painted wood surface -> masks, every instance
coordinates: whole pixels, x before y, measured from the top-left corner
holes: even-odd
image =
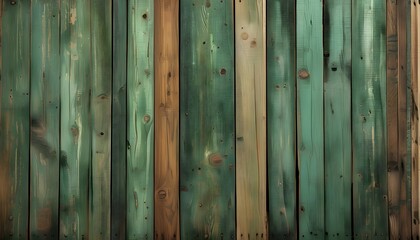
[[[0,89],[1,93],[0,112],[0,178],[1,182],[0,193],[0,238],[21,239],[28,239],[29,213],[29,183],[28,185],[30,167],[29,163],[30,129],[30,109],[29,105],[30,97],[30,49],[31,43],[30,26],[31,14],[29,1],[2,1],[1,29],[1,76]]]
[[[30,156],[30,164],[31,168],[30,177],[30,239],[58,238],[59,229],[58,212],[59,198],[59,165],[60,101],[59,91],[60,87],[60,68],[59,43],[60,35],[59,28],[60,22],[59,5],[57,1],[53,1],[49,2],[34,0],[31,5],[31,79],[30,102],[31,139]]]
[[[235,7],[236,77],[236,167],[237,227],[237,239],[267,239],[268,229],[267,223],[266,188],[266,11],[266,0],[235,0]]]
[[[325,233],[324,218],[324,175],[323,112],[323,49],[322,12],[322,2],[306,0],[297,0],[297,67],[297,125],[298,137],[297,142],[299,165],[299,237],[323,239]]]
[[[153,215],[154,197],[153,178],[154,134],[154,63],[153,50],[154,44],[153,39],[153,1],[133,1],[128,2],[128,28],[127,91],[127,139],[128,143],[127,150],[127,239],[142,239],[153,238]]]
[[[351,172],[351,105],[349,104],[351,101],[351,1],[345,0],[337,1],[329,0],[324,2],[324,84],[324,105],[325,173],[325,239],[351,239],[352,232],[351,231],[351,183],[352,179]]]
[[[154,181],[155,215],[155,239],[180,239],[179,216],[179,47],[179,0],[156,0],[154,3],[154,31],[155,95],[155,171]]]
[[[91,71],[90,56],[91,48],[90,1],[78,0],[62,0],[61,5],[61,33],[60,46],[61,68],[61,88],[60,93],[61,101],[60,145],[61,143],[60,161],[60,238],[74,239],[89,238],[89,188],[92,150],[91,139],[91,111],[90,107],[91,99]]]
[[[293,239],[297,237],[296,194],[296,107],[295,101],[296,93],[295,77],[296,61],[295,46],[296,42],[295,35],[295,0],[276,0],[274,1],[267,1],[267,145],[268,185],[269,233],[269,237],[273,239]]]
[[[127,190],[126,186],[127,182],[126,178],[127,164],[127,98],[127,60],[126,56],[127,50],[127,1],[113,0],[113,26],[112,41],[113,51],[112,72],[113,76],[112,99],[112,139],[111,143],[112,148],[111,155],[111,238],[115,240],[119,239],[122,240],[126,239],[127,194]]]
[[[387,172],[386,129],[386,29],[386,1],[374,1],[370,2],[355,0],[352,7],[352,128],[353,150],[353,209],[354,235],[359,238],[366,239],[383,239],[388,237],[388,220]]]
[[[235,137],[234,84],[234,57],[233,6],[231,1],[210,0],[206,1],[196,1],[182,0],[180,4],[180,34],[181,38],[180,53],[180,103],[180,142],[180,195],[181,239],[214,239],[233,238],[235,234]]]

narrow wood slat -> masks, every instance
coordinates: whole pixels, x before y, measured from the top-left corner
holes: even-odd
[[[0,207],[0,239],[28,239],[29,203],[29,192],[28,187],[29,172],[30,122],[29,115],[30,109],[29,105],[30,79],[30,8],[31,6],[29,1],[1,1],[2,7],[1,21],[2,27],[1,43],[2,45],[1,53],[0,110]]]
[[[61,67],[60,86],[61,106],[60,141],[61,145],[60,160],[60,238],[75,239],[88,238],[89,230],[89,191],[89,172],[91,160],[91,112],[89,104],[91,100],[91,74],[90,53],[91,49],[90,40],[90,1],[82,0],[62,0],[60,9],[61,15],[61,32],[60,47]]]
[[[295,49],[296,39],[295,34],[296,30],[295,19],[295,0],[276,0],[267,2],[267,124],[268,174],[269,236],[273,239],[293,239],[297,237],[297,226],[296,203],[297,199],[296,186],[296,107],[295,101],[296,93],[295,80],[296,58]]]
[[[211,239],[230,238],[235,236],[235,159],[234,136],[235,132],[234,91],[234,57],[233,6],[232,1],[209,0],[200,2],[194,2],[187,0],[181,0],[180,11],[180,34],[181,38],[180,55],[181,106],[180,111],[181,140],[180,151],[180,195],[181,239]]]
[[[420,74],[419,70],[420,64],[419,58],[420,54],[420,33],[419,29],[420,21],[420,0],[415,1],[416,5],[415,10],[415,16],[416,20],[415,29],[416,36],[414,45],[415,45],[415,54],[414,58],[415,58],[414,66],[416,69],[415,82],[416,80],[416,87],[414,93],[412,93],[416,95],[415,99],[416,101],[416,108],[420,107],[419,106],[420,96],[420,91],[419,87],[420,81]],[[417,108],[416,126],[417,132],[417,150],[415,168],[413,168],[413,173],[415,170],[417,180],[415,185],[417,193],[417,199],[414,201],[417,201],[417,208],[414,216],[416,220],[416,226],[414,226],[416,234],[416,238],[420,238],[420,219],[419,215],[420,207],[420,176],[419,178],[420,172],[419,162],[420,154],[420,148],[418,145],[420,135],[419,116],[420,115]]]
[[[352,10],[352,115],[353,165],[353,207],[354,233],[356,237],[372,239],[383,239],[388,237],[388,208],[387,185],[386,111],[386,1],[370,1],[354,0]]]
[[[154,0],[154,19],[155,23],[154,32],[154,36],[155,96],[155,177],[154,197],[155,199],[155,239],[180,239],[179,218],[179,107],[179,26],[178,22],[179,8],[179,0]]]
[[[267,224],[266,189],[266,13],[266,0],[236,0],[235,4],[236,78],[236,150],[237,162],[236,166],[237,226],[237,239],[267,239],[268,228]]]
[[[352,179],[351,170],[351,72],[351,1],[347,0],[336,1],[336,0],[324,1],[324,104],[325,148],[325,230],[327,239],[351,239],[352,234],[351,211],[351,183]]]
[[[119,239],[122,240],[126,239],[127,195],[126,179],[127,161],[127,98],[127,60],[126,56],[127,52],[127,1],[113,0],[113,27],[112,31],[113,45],[113,54],[112,67],[113,71],[112,104],[112,127],[111,131],[112,136],[111,167],[111,237],[115,240]]]
[[[31,8],[31,28],[32,32],[31,57],[31,91],[30,95],[31,135],[31,143],[30,160],[31,164],[30,187],[30,235],[31,239],[49,238],[53,239],[58,237],[59,227],[58,213],[59,193],[59,157],[60,111],[59,107],[60,103],[60,98],[58,89],[60,89],[60,69],[59,42],[60,36],[59,27],[60,23],[59,6],[57,1],[46,2],[38,0],[33,0]]]
[[[153,6],[153,1],[135,1],[133,0],[128,2],[128,23],[127,82],[127,142],[127,237],[129,239],[140,239],[153,238],[153,199],[154,194],[153,181],[154,111],[154,89],[153,20],[154,15]]]
[[[324,218],[324,164],[323,97],[323,49],[322,12],[322,2],[318,1],[304,0],[297,0],[297,93],[297,121],[298,139],[297,143],[299,164],[299,237],[323,239],[325,234]]]

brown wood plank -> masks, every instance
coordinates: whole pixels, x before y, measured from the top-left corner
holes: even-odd
[[[418,63],[417,54],[418,50],[417,41],[418,34],[417,25],[417,16],[418,0],[413,0],[411,3],[411,62],[412,92],[412,113],[411,117],[412,135],[412,238],[415,239],[419,236],[419,198],[418,183],[419,179],[418,172],[418,126],[419,119],[418,104],[418,82],[417,80],[418,76],[417,61]]]
[[[155,0],[155,52],[154,50],[155,57],[155,239],[180,239],[179,228],[179,135],[179,28],[178,24],[179,4],[179,0]]]

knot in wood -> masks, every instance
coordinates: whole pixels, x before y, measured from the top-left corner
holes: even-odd
[[[304,79],[305,79],[309,78],[310,74],[309,73],[306,69],[300,69],[298,72],[298,74],[299,78]]]
[[[167,192],[164,190],[160,190],[159,192],[158,190],[158,195],[159,199],[165,199],[167,196]]]

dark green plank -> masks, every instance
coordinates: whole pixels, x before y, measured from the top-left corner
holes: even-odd
[[[28,235],[28,219],[29,221],[28,195],[30,131],[29,106],[30,76],[30,1],[1,1],[2,9],[1,23],[2,25],[1,52],[0,105],[0,198],[0,239],[27,239]]]
[[[297,0],[297,76],[297,121],[298,139],[297,143],[299,164],[299,237],[313,239],[324,239],[325,230],[324,223],[324,160],[323,101],[323,40],[322,17],[322,2],[310,0]]]
[[[144,1],[130,0],[128,3],[128,30],[127,81],[127,137],[128,141],[127,154],[127,239],[153,239],[153,234],[154,191],[153,184],[154,134],[154,56],[153,33],[154,21],[153,0]]]
[[[127,63],[126,59],[127,49],[127,2],[123,0],[113,0],[113,77],[112,117],[112,136],[111,181],[111,235],[112,239],[126,239],[126,216],[127,212],[126,191],[126,175],[127,137],[126,132],[127,128],[126,101],[127,90],[126,86],[127,82]]]
[[[388,233],[387,163],[386,140],[386,39],[386,2],[381,0],[368,1],[354,0],[352,4],[352,130],[353,152],[353,207],[354,235],[359,238],[366,239],[387,239]]]
[[[59,39],[60,35],[59,28],[60,21],[59,8],[59,1],[51,1],[47,2],[40,0],[33,0],[31,8],[31,29],[32,33],[31,58],[31,92],[30,96],[31,132],[31,149],[30,154],[31,158],[30,193],[30,231],[31,239],[57,238],[59,225],[58,217],[59,183],[59,136],[60,112],[59,108],[60,102],[60,83],[59,79],[60,73]]]
[[[325,161],[325,217],[326,239],[351,239],[351,177],[351,95],[351,0],[325,0],[324,6],[324,91]]]
[[[181,128],[180,137],[180,192],[181,239],[215,239],[230,238],[235,236],[235,163],[234,138],[234,53],[233,10],[232,2],[215,0],[201,1],[181,0],[180,11],[181,20],[180,65],[181,97],[180,124]]]
[[[296,41],[295,36],[295,0],[271,0],[267,2],[267,117],[268,173],[269,233],[270,238],[277,239],[293,239],[297,237],[296,194],[296,110],[295,99],[296,95],[295,80],[296,59],[295,48]]]
[[[62,0],[60,9],[61,13],[61,39],[60,43],[61,65],[61,114],[60,139],[61,143],[60,162],[60,238],[73,239],[87,238],[89,229],[88,219],[89,183],[89,173],[91,158],[91,136],[90,97],[91,93],[90,54],[90,1],[82,0]]]

